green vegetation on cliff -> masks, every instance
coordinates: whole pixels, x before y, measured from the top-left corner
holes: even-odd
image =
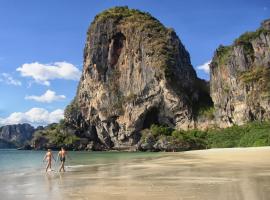
[[[246,83],[250,83],[254,81],[257,81],[269,79],[267,80],[270,81],[270,69],[269,67],[265,67],[261,66],[263,67],[255,67],[249,70],[244,72],[240,75],[240,79],[244,82]]]
[[[32,140],[34,142],[32,143],[41,144],[43,140],[45,142],[47,147],[52,148],[59,148],[62,146],[68,147],[69,146],[73,144],[79,140],[79,138],[75,135],[68,132],[66,126],[65,122],[62,119],[59,124],[52,124],[45,128],[46,129],[36,131]]]
[[[97,15],[94,20],[92,24],[95,24],[104,22],[107,20],[112,20],[123,26],[135,31],[139,33],[148,33],[144,34],[143,38],[137,38],[138,42],[143,39],[153,51],[147,51],[148,56],[152,56],[156,58],[156,62],[157,62],[155,66],[159,66],[164,72],[165,76],[173,79],[174,73],[173,68],[176,64],[175,59],[175,55],[178,50],[175,45],[170,43],[170,36],[174,34],[176,38],[177,37],[173,29],[167,28],[158,20],[149,13],[145,12],[135,9],[130,9],[126,6],[122,7],[115,7],[104,11]]]
[[[270,123],[268,122],[254,122],[241,126],[234,126],[229,128],[217,130],[212,130],[208,132],[208,147],[213,148],[217,148],[238,147],[244,147],[265,146],[269,146],[270,144]]]
[[[215,111],[214,106],[211,106],[207,107],[203,107],[199,109],[198,116],[201,117],[211,120],[213,120],[215,117],[215,113],[214,115]]]
[[[220,46],[217,50],[217,56],[219,64],[223,65],[226,64],[230,57],[231,53],[232,49],[233,51],[233,46],[242,46],[244,51],[245,55],[251,58],[252,59],[254,59],[254,50],[251,42],[257,38],[260,37],[261,34],[266,34],[270,32],[269,30],[266,30],[262,28],[260,28],[253,32],[247,32],[238,37],[233,43],[234,44],[230,46],[226,46],[220,45]]]
[[[135,28],[140,31],[149,30],[156,33],[165,33],[167,30],[160,22],[149,13],[147,12],[143,12],[137,9],[130,9],[126,6],[122,6],[124,7],[115,7],[104,11],[97,15],[96,16],[93,22],[94,23],[100,22],[108,20],[115,20],[116,22],[120,21],[124,24],[128,25]],[[163,35],[150,35],[156,39]],[[159,43],[159,40],[157,40],[156,43]]]
[[[235,43],[233,44],[237,45],[241,45],[250,43],[251,41],[257,38],[262,34],[270,33],[268,32],[270,31],[260,28],[255,31],[253,32],[247,32],[243,34],[233,42]]]
[[[247,71],[243,72],[239,75],[240,80],[246,84],[251,84],[255,82],[256,82],[260,83],[258,85],[259,87],[255,89],[261,92],[260,93],[260,94],[265,97],[269,97],[270,93],[270,67],[260,66],[256,67],[254,67]]]
[[[170,128],[165,126],[159,126],[154,124],[152,125],[151,125],[150,129],[153,135],[156,136],[162,136],[160,135],[170,136],[173,130],[173,129]]]
[[[227,64],[226,63],[229,59],[231,54],[232,48],[232,46],[226,46],[220,45],[216,52],[216,54],[218,59],[218,63],[221,65]]]
[[[233,126],[228,128],[222,129],[213,129],[205,131],[197,130],[196,129],[192,130],[185,131],[181,130],[174,130],[170,128],[162,126],[156,125],[151,125],[150,131],[153,136],[156,140],[160,139],[162,137],[167,137],[168,141],[176,143],[187,144],[191,149],[214,148],[244,147],[269,146],[270,146],[270,122],[253,122],[242,126]],[[147,137],[143,134],[143,141]]]
[[[137,9],[129,9],[128,6],[123,6],[121,7],[114,7],[106,10],[97,15],[96,16],[93,23],[100,21],[104,21],[110,19],[116,19],[117,21],[125,19],[126,20],[127,19],[132,22],[135,21],[141,21],[153,28],[153,24],[157,25],[154,27],[164,28],[164,26],[155,18],[149,13],[147,12],[143,12]]]
[[[151,125],[150,129],[142,131],[141,142],[146,143],[165,141],[174,147],[166,150],[177,150],[179,151],[196,149],[217,148],[246,147],[270,146],[270,122],[253,122],[242,126],[234,126],[223,129],[212,129],[204,131],[195,129],[186,131],[182,130],[177,130],[161,125]],[[63,121],[58,124],[49,125],[46,129],[35,132],[32,142],[39,144],[46,143],[40,148],[59,148],[63,146],[71,149],[80,139],[73,134],[68,132]]]

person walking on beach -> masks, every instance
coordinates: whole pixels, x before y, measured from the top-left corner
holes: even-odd
[[[46,172],[47,172],[49,168],[51,172],[52,169],[51,168],[52,159],[54,159],[55,161],[55,159],[52,152],[51,153],[51,149],[48,149],[48,150],[44,157],[43,162],[46,160],[47,161]]]
[[[68,156],[67,153],[63,147],[62,147],[58,154],[57,161],[60,157],[61,164],[59,170],[60,173],[63,169],[63,172],[65,172],[65,164],[66,156]]]

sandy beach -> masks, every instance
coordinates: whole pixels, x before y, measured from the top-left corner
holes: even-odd
[[[67,173],[59,173],[53,172],[46,174],[41,172],[18,174],[5,174],[0,177],[0,191],[1,199],[68,199],[88,199],[133,200],[142,199],[146,200],[150,199],[193,200],[264,200],[269,199],[270,193],[270,147],[261,147],[257,148],[246,148],[216,149],[171,153],[153,153],[153,156],[145,158],[124,159],[116,158],[111,163],[80,165],[69,166]]]

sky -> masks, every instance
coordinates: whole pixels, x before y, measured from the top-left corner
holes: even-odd
[[[0,102],[0,125],[23,123],[29,123],[35,126],[56,122],[63,118],[63,112],[65,108],[74,98],[82,69],[83,57],[83,50],[86,39],[86,32],[95,15],[106,9],[116,6],[127,6],[149,12],[166,26],[174,29],[190,54],[192,64],[200,78],[209,80],[208,64],[213,56],[215,50],[220,44],[229,45],[244,32],[256,30],[262,21],[270,17],[270,0],[182,0],[45,0],[0,0],[0,89],[1,93]]]

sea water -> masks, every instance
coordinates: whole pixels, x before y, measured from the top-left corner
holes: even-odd
[[[49,199],[58,200],[136,200],[140,199],[147,200],[190,200],[269,200],[270,194],[270,147],[263,148],[229,149],[218,149],[199,151],[168,153],[141,153],[97,152],[68,152],[71,159],[67,159],[66,164],[66,168],[67,172],[63,173],[58,172],[59,163],[52,162],[54,171],[45,173],[45,165],[42,161],[46,151],[32,151],[0,150],[0,200],[45,200]],[[56,158],[57,152],[53,152]]]
[[[46,162],[42,162],[47,151],[15,150],[17,149],[0,149],[0,174],[11,173],[35,172],[38,171],[40,172],[45,171]],[[76,151],[70,151],[66,160],[67,169],[71,169],[79,167],[84,167],[95,165],[110,164],[119,162],[123,162],[136,159],[149,159],[153,157],[157,157],[158,155],[157,153],[153,153],[147,152],[149,153],[135,152],[98,152]],[[52,164],[52,168],[56,170],[59,168],[60,162],[55,162],[53,159]],[[56,161],[58,152],[52,151],[53,155]]]
[[[91,186],[100,174],[108,173],[112,176],[119,176],[121,173],[120,166],[124,167],[127,163],[138,162],[145,160],[150,160],[156,157],[160,156],[160,154],[152,153],[128,152],[100,152],[72,151],[68,151],[68,155],[66,161],[66,172],[59,173],[58,170],[61,163],[53,160],[52,165],[53,171],[45,172],[46,162],[42,162],[47,151],[35,151],[8,149],[0,149],[0,198],[1,200],[46,199],[68,199],[67,195],[73,194],[72,188],[80,187],[81,184]],[[55,159],[57,159],[57,153],[56,150],[53,154]],[[74,199],[82,199],[83,195],[78,198]]]

